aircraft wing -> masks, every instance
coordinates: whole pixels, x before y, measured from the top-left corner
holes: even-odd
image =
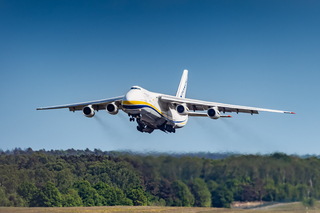
[[[245,106],[227,104],[215,102],[210,102],[192,99],[182,98],[167,95],[163,95],[159,98],[164,102],[168,103],[185,104],[186,104],[190,111],[192,110],[195,112],[189,112],[190,116],[205,116],[200,113],[196,113],[195,111],[199,111],[207,110],[212,107],[217,107],[219,111],[224,113],[227,112],[236,112],[255,114],[259,114],[259,111],[282,113],[295,114],[294,112],[277,110],[260,108]]]
[[[84,106],[92,105],[92,106],[95,110],[106,109],[106,105],[109,103],[114,102],[119,106],[120,105],[122,100],[125,97],[123,96],[118,96],[120,97],[116,97],[107,99],[93,101],[87,102],[77,103],[73,104],[63,105],[54,106],[37,108],[37,110],[43,110],[54,109],[69,108],[70,111],[75,111],[82,110]]]

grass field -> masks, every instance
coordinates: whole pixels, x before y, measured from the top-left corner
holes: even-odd
[[[41,212],[50,213],[112,213],[131,213],[146,212],[157,213],[155,212],[182,213],[287,213],[291,212],[298,213],[313,213],[320,212],[320,202],[317,202],[315,207],[309,208],[307,209],[300,203],[287,204],[261,210],[254,210],[232,209],[210,208],[181,207],[155,207],[151,206],[143,207],[116,206],[110,207],[68,207],[40,208],[42,207],[34,208],[29,208],[21,207],[23,208],[13,207],[0,207],[0,213],[14,213],[18,212],[29,213],[43,213]]]

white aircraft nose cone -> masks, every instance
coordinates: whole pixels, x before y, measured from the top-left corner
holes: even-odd
[[[144,98],[144,96],[141,90],[137,89],[131,89],[125,96],[123,102],[123,104],[134,104],[138,101],[145,101]]]

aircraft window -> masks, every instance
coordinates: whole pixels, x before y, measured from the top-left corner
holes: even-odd
[[[140,88],[134,87],[130,88],[132,89],[136,89],[140,90]]]

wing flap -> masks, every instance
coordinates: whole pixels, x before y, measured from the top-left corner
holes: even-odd
[[[194,112],[190,112],[189,110],[188,114],[189,116],[196,117],[209,117],[207,113]],[[227,118],[231,118],[231,116],[229,115],[220,115],[220,117]]]
[[[77,103],[71,104],[54,106],[37,108],[37,110],[43,110],[56,109],[69,108],[70,111],[74,111],[83,110],[81,109],[85,106],[92,105],[95,110],[105,109],[106,105],[109,103],[114,102],[118,102],[119,106],[124,96],[119,96],[117,97],[107,99],[99,100],[94,101]]]
[[[185,103],[189,109],[194,111],[199,110],[206,110],[210,108],[211,107],[218,107],[218,110],[222,112],[235,112],[239,113],[239,112],[243,113],[258,114],[260,110],[261,111],[272,112],[280,113],[284,113],[295,114],[293,113],[294,112],[269,109],[252,107],[246,106],[234,105],[215,102],[211,102],[198,100],[194,99],[181,98],[173,96],[166,95],[162,95],[160,98],[162,102],[177,104]]]
[[[189,116],[198,117],[208,117],[207,113],[192,112],[189,111],[188,114]]]

